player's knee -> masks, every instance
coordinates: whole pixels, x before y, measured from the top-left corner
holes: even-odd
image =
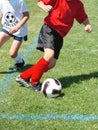
[[[48,61],[50,62],[53,58],[54,56],[54,50],[50,49],[45,49],[45,52],[43,57]]]
[[[49,65],[49,67],[48,65],[49,69],[51,69],[55,67],[56,63],[57,62],[52,60]]]
[[[55,65],[51,64],[53,65],[49,65],[49,69],[51,69],[55,67]]]
[[[15,58],[17,56],[16,53],[12,52],[9,52],[9,54],[11,58]]]

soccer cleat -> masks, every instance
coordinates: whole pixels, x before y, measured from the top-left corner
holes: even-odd
[[[20,77],[20,75],[16,77],[16,82],[17,82],[23,86],[29,88],[27,87],[31,87],[29,81],[30,80],[25,80]]]
[[[33,85],[31,84],[30,86],[33,90],[37,92],[41,91],[41,83],[38,83]]]
[[[15,63],[12,69],[15,71],[21,71],[25,63],[24,59],[22,63]]]

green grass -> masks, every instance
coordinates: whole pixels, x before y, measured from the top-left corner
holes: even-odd
[[[76,114],[87,116],[93,115],[97,115],[98,119],[98,77],[95,75],[98,74],[98,44],[97,46],[98,36],[97,32],[98,30],[98,22],[97,9],[98,1],[94,0],[83,0],[93,28],[93,32],[89,34],[84,31],[84,26],[78,24],[75,20],[74,26],[68,35],[64,39],[64,43],[63,47],[61,51],[60,57],[55,68],[48,72],[44,74],[41,81],[43,81],[47,78],[54,77],[60,80],[62,84],[63,88],[62,90],[63,96],[55,99],[53,98],[46,98],[42,93],[38,93],[34,92],[30,89],[24,88],[15,82],[15,79],[19,72],[13,73],[8,73],[11,66],[12,66],[13,62],[9,56],[8,53],[11,44],[11,40],[1,48],[0,52],[0,58],[3,60],[0,60],[0,88],[1,86],[0,93],[0,117],[2,114],[14,116],[12,115],[19,115],[23,114],[24,116],[29,115],[45,115],[49,114],[54,115],[52,114],[67,115],[65,114],[78,115]],[[98,120],[79,120],[65,119],[67,120],[61,119],[29,119],[25,120],[24,118],[20,119],[12,119],[8,118],[6,119],[0,118],[0,126],[0,130],[98,130]],[[38,4],[36,0],[29,2],[26,0],[26,2],[30,12],[30,18],[28,22],[29,28],[29,40],[23,43],[21,47],[20,52],[26,56],[29,55],[29,56],[26,62],[25,68],[33,64],[40,58],[43,53],[38,51],[34,49],[37,41],[32,40],[38,35],[41,26],[43,22],[43,18],[45,15],[42,10],[38,9],[36,4]],[[24,54],[29,45],[31,45],[30,54]],[[5,76],[7,78],[3,84],[3,87],[1,84],[4,80]]]

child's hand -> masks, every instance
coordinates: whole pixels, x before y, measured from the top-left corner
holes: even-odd
[[[9,33],[12,34],[18,31],[18,27],[16,26],[14,26],[14,27],[10,29]]]
[[[43,4],[45,3],[43,1],[39,1],[38,3],[38,7],[42,9],[43,10],[48,13],[49,12],[54,8],[50,5]]]
[[[85,31],[86,31],[90,33],[92,30],[92,28],[90,24],[87,24],[85,27]]]
[[[44,5],[43,10],[48,13],[49,12],[54,8],[50,5]]]

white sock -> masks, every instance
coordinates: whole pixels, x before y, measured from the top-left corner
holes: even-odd
[[[23,61],[23,59],[21,55],[20,54],[16,54],[18,55],[14,58],[13,58],[16,63],[22,63]]]

